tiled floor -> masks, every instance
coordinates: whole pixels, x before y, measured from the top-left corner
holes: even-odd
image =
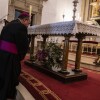
[[[95,65],[91,64],[89,64],[81,63],[80,66],[81,68],[85,68],[96,71],[100,71],[100,66]],[[75,64],[75,62],[71,60],[67,62],[70,64],[76,65]]]
[[[82,55],[81,58],[81,65],[80,63],[81,68],[84,67],[82,68],[92,69],[90,70],[100,71],[100,65],[96,65],[92,62],[96,61],[94,60],[97,59],[97,56],[95,56],[89,55],[91,56],[87,55]],[[76,58],[75,53],[69,53],[69,63],[71,64],[75,64],[75,56]]]
[[[82,55],[81,56],[81,62],[84,63],[92,65],[94,65],[94,63],[93,63],[97,57],[98,56],[88,55],[84,55],[86,54]],[[75,53],[69,53],[69,55],[68,59],[74,61],[75,61],[76,55]]]

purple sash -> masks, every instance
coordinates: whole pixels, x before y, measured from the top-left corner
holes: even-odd
[[[14,43],[12,43],[2,40],[0,40],[0,50],[6,51],[14,54],[18,54],[16,46]]]

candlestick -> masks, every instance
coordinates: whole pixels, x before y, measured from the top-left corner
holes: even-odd
[[[75,21],[76,15],[75,14],[77,10],[76,8],[77,6],[78,0],[74,0],[73,3],[74,8],[73,11],[73,21]]]

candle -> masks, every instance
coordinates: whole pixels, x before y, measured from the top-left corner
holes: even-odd
[[[32,5],[29,6],[29,11],[30,19],[31,19],[32,7]]]

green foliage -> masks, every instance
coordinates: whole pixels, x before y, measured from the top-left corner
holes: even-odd
[[[60,46],[54,43],[48,43],[46,47],[45,46],[45,50],[39,50],[36,55],[39,62],[40,61],[43,65],[46,65],[44,66],[51,69],[53,67],[60,67],[62,63],[62,58],[63,52]]]

